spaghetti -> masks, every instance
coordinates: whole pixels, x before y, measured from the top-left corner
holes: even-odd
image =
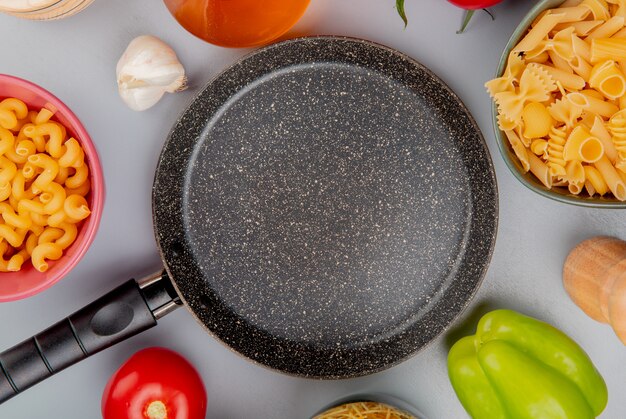
[[[313,419],[419,419],[409,413],[397,409],[389,405],[381,403],[368,401],[356,402],[343,404],[330,409],[314,417]]]

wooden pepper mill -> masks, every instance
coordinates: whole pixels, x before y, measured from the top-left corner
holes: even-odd
[[[596,237],[582,242],[571,251],[564,264],[563,277],[564,287],[572,299],[584,312],[597,321],[610,324],[621,341],[626,345],[626,242],[612,237]]]

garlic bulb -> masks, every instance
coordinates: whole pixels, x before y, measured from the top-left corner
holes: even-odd
[[[172,48],[156,37],[148,35],[143,35],[132,40],[118,62],[116,70],[119,95],[131,109],[138,111],[146,110],[156,104],[166,92],[172,93],[186,88],[185,71]]]

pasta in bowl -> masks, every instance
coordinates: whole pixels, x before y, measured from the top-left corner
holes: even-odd
[[[515,176],[530,189],[546,197],[562,202],[584,206],[626,208],[626,4],[617,0],[542,0],[533,7],[512,35],[502,55],[495,78],[484,84],[493,101],[493,120],[498,146],[505,161]]]
[[[66,105],[47,91],[27,81],[12,76],[0,75],[0,301],[11,301],[31,296],[51,286],[62,278],[79,262],[93,240],[100,221],[104,198],[103,178],[96,150],[82,124]]]
[[[311,419],[420,419],[427,418],[413,406],[406,402],[395,397],[384,394],[371,394],[369,395],[354,395],[346,397],[335,402],[326,408],[314,415]]]

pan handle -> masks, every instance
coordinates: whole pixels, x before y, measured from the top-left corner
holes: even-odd
[[[180,301],[166,273],[163,271],[138,281],[132,279],[112,291],[45,330],[0,354],[0,404],[19,393],[71,365],[136,334],[156,325],[158,319],[180,305]]]

